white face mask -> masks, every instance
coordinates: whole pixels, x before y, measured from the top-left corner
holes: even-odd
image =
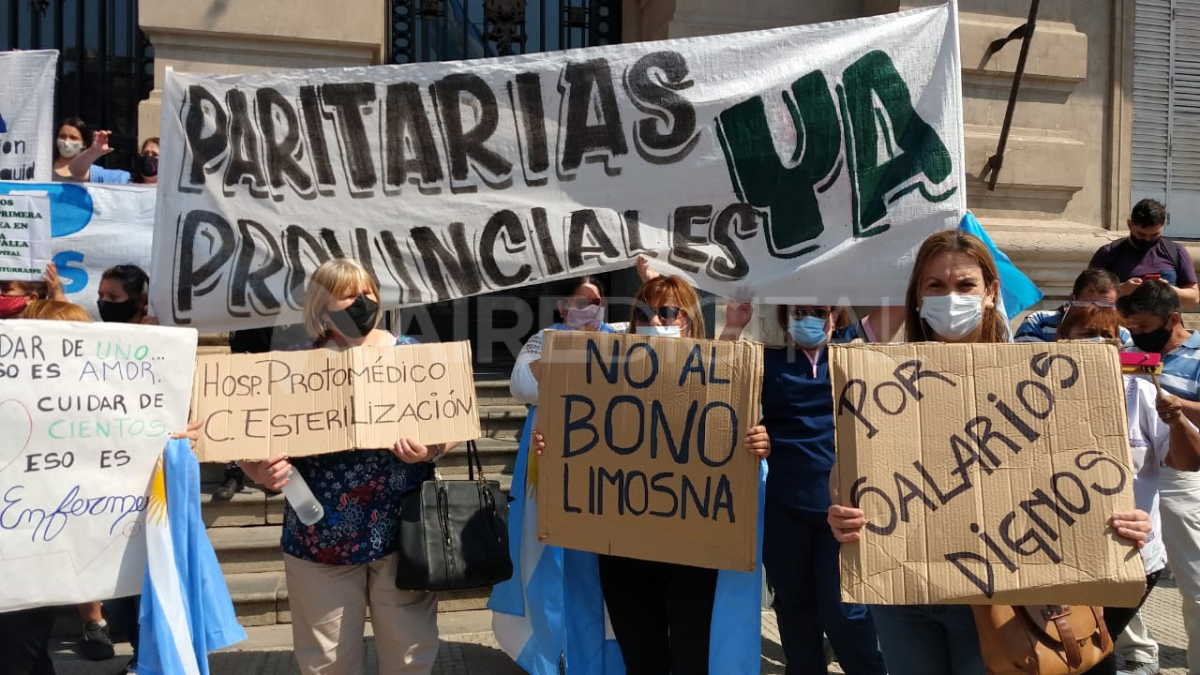
[[[920,315],[937,335],[946,340],[960,340],[973,332],[980,324],[983,314],[982,304],[983,296],[950,294],[943,296],[924,296]]]
[[[68,158],[73,158],[81,154],[84,148],[81,141],[72,140],[56,139],[57,148],[61,156]]]
[[[667,326],[645,325],[640,325],[636,327],[636,333],[640,335],[666,337],[676,338],[681,337],[682,326],[674,325]]]

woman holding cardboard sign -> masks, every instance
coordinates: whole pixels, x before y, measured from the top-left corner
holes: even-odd
[[[1007,328],[1002,313],[998,310],[999,274],[988,249],[978,238],[957,230],[939,231],[925,240],[917,255],[906,296],[906,336],[908,342],[994,343],[1007,341]],[[967,605],[879,606],[872,607],[884,661],[891,675],[982,675],[985,671],[972,609]],[[827,518],[837,540],[842,543],[858,541],[867,522],[863,510],[841,504],[838,495],[834,494]],[[1143,511],[1115,514],[1110,523],[1117,534],[1141,545],[1150,530],[1149,516]],[[835,476],[830,486],[837,486]]]
[[[449,448],[423,445],[411,439],[401,439],[389,450],[354,450],[294,459],[278,458],[242,464],[246,473],[272,491],[282,489],[294,469],[305,479],[324,509],[325,517],[309,527],[302,524],[289,503],[285,508],[282,544],[293,622],[294,651],[301,673],[361,673],[366,609],[369,605],[382,669],[394,673],[430,673],[438,651],[437,594],[396,589],[396,513],[401,495],[418,488],[429,473],[429,463]],[[349,259],[333,259],[316,268],[307,288],[303,310],[305,325],[317,348],[344,350],[360,347],[412,344],[414,340],[378,329],[378,288],[366,269]]]
[[[731,670],[727,662],[717,662],[743,646],[743,635],[753,639],[752,659],[757,667],[760,642],[758,626],[760,577],[758,572],[736,572],[568,550],[564,552],[564,572],[571,590],[566,604],[568,673],[576,659],[604,658],[604,618],[605,610],[628,675],[702,675],[711,672],[745,672],[742,668]],[[649,336],[702,338],[705,334],[699,299],[694,289],[677,276],[659,277],[646,281],[636,296],[629,332]],[[750,427],[745,440],[747,452],[764,459],[771,451],[765,426]],[[533,444],[539,455],[546,448],[543,436],[535,430]],[[734,607],[735,597],[743,603]]]
[[[1137,507],[1149,513],[1151,523],[1157,531],[1159,526],[1158,498],[1160,466],[1167,466],[1183,471],[1195,471],[1200,468],[1200,434],[1181,412],[1182,406],[1176,397],[1164,392],[1160,395],[1148,380],[1126,374],[1124,378],[1129,437],[1134,477],[1133,489]],[[1121,323],[1120,316],[1114,307],[1086,306],[1070,306],[1063,316],[1057,332],[1057,339],[1086,340],[1120,340]],[[1141,552],[1146,573],[1146,593],[1142,599],[1143,604],[1166,565],[1166,550],[1161,536],[1147,539]],[[1124,630],[1140,607],[1128,608],[1104,607],[1104,619],[1110,635],[1116,636]],[[1117,672],[1116,653],[1111,654],[1089,671],[1087,675],[1113,675]],[[1132,670],[1127,663],[1126,670]]]

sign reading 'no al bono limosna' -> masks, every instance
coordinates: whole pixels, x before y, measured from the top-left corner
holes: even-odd
[[[745,435],[758,421],[763,349],[758,343],[663,338],[564,331],[546,331],[539,389],[538,425],[546,439],[546,450],[537,460],[538,536],[549,544],[607,554],[724,569],[754,570],[756,562],[758,491],[758,460],[745,451]]]
[[[880,290],[902,286],[916,246],[934,230],[956,226],[965,209],[957,25],[953,4],[842,23],[464,62],[216,76],[169,72],[164,84],[162,145],[179,150],[162,162],[151,290],[161,320],[219,330],[297,320],[308,275],[325,259],[346,254],[363,262],[379,281],[384,306],[422,304],[627,266],[640,254],[655,258],[654,265],[724,297],[787,297],[802,279],[806,294],[878,305]],[[876,261],[850,277],[842,273],[852,259]]]

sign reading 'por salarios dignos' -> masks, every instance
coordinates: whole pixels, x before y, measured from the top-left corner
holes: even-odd
[[[384,307],[424,304],[629,266],[638,255],[650,256],[661,271],[678,273],[703,289],[728,297],[791,297],[800,279],[807,294],[877,305],[881,290],[901,286],[918,244],[933,231],[956,226],[965,209],[957,19],[953,4],[848,22],[461,62],[213,76],[169,71],[163,87],[162,155],[151,291],[159,320],[217,330],[296,322],[312,269],[331,256],[356,257],[378,278]],[[863,273],[846,276],[847,260],[873,260]]]
[[[1142,598],[1145,577],[1140,555],[1131,543],[1117,537],[1107,523],[1111,514],[1133,510],[1133,486],[1124,397],[1116,346],[1096,343],[972,345],[930,344],[832,347],[830,359],[836,420],[839,484],[842,501],[864,509],[868,521],[861,542],[841,547],[841,579],[845,600],[871,604],[1069,604],[1133,606]]]

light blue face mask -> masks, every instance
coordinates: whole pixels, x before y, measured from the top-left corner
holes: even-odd
[[[803,348],[815,348],[827,342],[829,338],[826,328],[826,320],[811,316],[805,316],[798,320],[790,318],[789,325],[789,332],[794,341]]]

